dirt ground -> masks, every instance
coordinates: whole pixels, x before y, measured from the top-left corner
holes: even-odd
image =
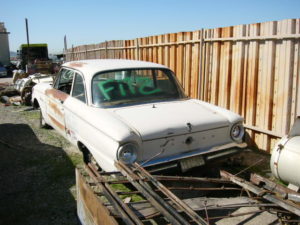
[[[52,129],[39,129],[39,112],[29,107],[6,106],[0,105],[0,196],[0,224],[6,225],[11,224],[32,224],[36,225],[43,224],[62,224],[75,225],[79,224],[76,215],[76,196],[74,167],[82,165],[82,157],[79,151],[71,145]]]

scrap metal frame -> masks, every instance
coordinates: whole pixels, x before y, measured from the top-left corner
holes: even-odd
[[[252,174],[250,182],[225,171],[220,172],[221,178],[208,178],[194,177],[172,176],[157,176],[151,174],[138,164],[126,165],[121,162],[116,162],[116,167],[121,171],[118,173],[108,173],[99,171],[93,164],[86,165],[84,170],[76,170],[77,185],[81,208],[78,212],[82,224],[91,224],[95,225],[104,224],[144,224],[144,221],[157,218],[163,218],[171,224],[210,224],[210,221],[223,218],[236,217],[259,213],[266,211],[271,211],[283,215],[283,221],[288,222],[299,222],[300,210],[300,206],[287,198],[288,194],[298,197],[300,194],[289,190],[277,184],[275,185],[269,180],[256,174]],[[258,201],[255,203],[232,204],[217,206],[205,205],[196,209],[191,207],[184,201],[174,194],[172,190],[187,190],[187,187],[165,185],[161,182],[168,182],[168,181],[180,183],[192,182],[196,184],[203,183],[215,183],[228,186],[214,187],[192,187],[188,190],[217,191],[246,191],[249,197]],[[257,207],[260,209],[254,209],[248,212],[237,213],[220,216],[211,216],[210,210],[237,209],[241,207]],[[136,211],[133,204],[147,204],[152,209],[153,213],[144,214]],[[133,203],[129,201],[122,200],[121,195],[133,195],[135,194],[142,196],[145,200]],[[115,184],[128,184],[133,186],[137,190],[123,191],[118,191],[111,187]],[[111,175],[115,178],[112,180],[106,177]],[[104,201],[99,199],[105,197]],[[285,216],[288,215],[288,220]]]

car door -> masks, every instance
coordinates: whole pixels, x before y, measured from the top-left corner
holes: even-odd
[[[82,75],[79,73],[75,71],[74,74],[74,78],[71,96],[65,106],[65,113],[66,131],[66,135],[67,137],[71,142],[76,143],[83,130],[85,131],[83,132],[88,132],[89,130],[84,118],[88,109],[87,102],[85,83]]]
[[[53,87],[47,90],[46,93],[48,101],[46,110],[47,112],[48,117],[51,122],[51,125],[58,131],[62,134],[65,135],[66,130],[65,127],[65,121],[64,102],[66,101],[70,94],[72,87],[73,79],[74,75],[74,71],[64,68],[59,72],[59,73]]]

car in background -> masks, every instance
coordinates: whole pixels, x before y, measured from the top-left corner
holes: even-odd
[[[9,74],[7,74],[7,69],[2,65],[4,64],[0,63],[0,77],[5,77]]]
[[[235,113],[200,100],[188,98],[184,93],[173,72],[165,66],[149,62],[129,60],[84,60],[64,63],[53,84],[40,83],[33,87],[32,100],[34,106],[40,107],[41,117],[41,126],[50,125],[82,151],[86,162],[96,162],[104,171],[117,171],[114,161],[119,160],[127,164],[137,162],[146,167],[157,170],[168,169],[176,167],[184,171],[200,166],[213,159],[226,157],[238,152],[247,145],[243,141],[244,131],[243,118]]]

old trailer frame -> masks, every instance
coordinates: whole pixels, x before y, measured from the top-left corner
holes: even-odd
[[[76,169],[77,199],[77,212],[80,222],[84,225],[123,224],[143,224],[156,219],[163,220],[165,224],[210,224],[220,219],[246,216],[260,213],[269,212],[276,213],[279,221],[287,223],[300,222],[300,205],[291,200],[299,198],[300,194],[275,184],[271,181],[256,174],[252,174],[250,182],[225,171],[220,172],[221,178],[186,177],[180,176],[161,176],[153,175],[136,163],[132,165],[126,165],[121,162],[116,162],[116,167],[121,171],[118,173],[114,172],[110,173],[101,172],[95,165],[91,164],[86,165],[84,169]],[[213,206],[205,203],[200,207],[196,207],[187,203],[188,201],[179,197],[172,192],[177,190],[194,192],[192,191],[228,192],[228,197],[230,192],[246,193],[250,201],[233,204],[218,204]],[[248,211],[230,213],[223,215],[212,215],[212,211],[232,210],[246,207]],[[122,199],[121,195],[135,195],[137,194],[143,196],[144,200],[137,202],[130,202],[129,198]],[[129,185],[135,190],[125,191],[118,191],[112,187],[116,184],[124,184]],[[200,187],[195,184],[204,183],[219,184],[219,187]],[[183,185],[164,185],[169,182],[175,182]],[[182,186],[188,182],[194,185],[188,187]],[[292,194],[293,198],[286,198]]]

